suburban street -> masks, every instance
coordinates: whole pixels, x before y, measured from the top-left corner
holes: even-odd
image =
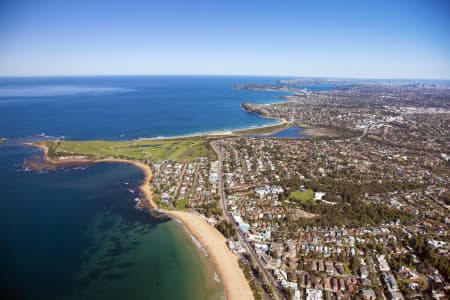
[[[252,261],[257,264],[262,273],[265,278],[265,281],[271,284],[273,288],[274,293],[273,295],[275,299],[284,299],[285,297],[281,294],[279,290],[279,286],[267,269],[265,269],[259,257],[259,256],[247,241],[243,235],[242,231],[239,229],[232,216],[228,211],[225,201],[226,198],[225,195],[223,177],[223,159],[224,159],[222,150],[217,144],[215,140],[210,143],[214,151],[216,152],[219,163],[218,172],[219,170],[218,183],[218,187],[220,198],[219,202],[222,209],[223,218],[232,224],[236,231],[238,239],[244,247],[246,251],[250,256]]]

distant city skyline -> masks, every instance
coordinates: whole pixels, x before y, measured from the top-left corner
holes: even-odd
[[[226,1],[215,3],[211,1],[167,1],[154,3],[150,1],[91,1],[83,0],[70,2],[51,0],[34,1],[24,0],[0,2],[0,76],[147,75],[241,75],[266,76],[360,78],[450,79],[450,4],[446,1],[403,0],[355,1]]]

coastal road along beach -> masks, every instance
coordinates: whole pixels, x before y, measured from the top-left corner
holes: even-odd
[[[231,215],[228,211],[224,201],[225,199],[223,176],[223,155],[222,151],[214,140],[211,144],[213,149],[216,153],[219,161],[219,183],[218,183],[220,199],[219,201],[222,212],[224,219],[231,223],[234,227],[236,231],[238,239],[244,247],[246,251],[251,257],[253,262],[257,263],[262,273],[265,278],[266,282],[270,283],[274,288],[274,294],[273,295],[275,299],[283,299],[283,298],[279,291],[277,284],[269,273],[267,269],[265,269],[255,251],[247,241],[240,230],[237,226],[233,219]]]

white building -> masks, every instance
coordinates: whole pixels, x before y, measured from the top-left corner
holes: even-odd
[[[310,288],[306,289],[306,300],[322,300],[323,298],[322,290],[315,289],[311,289]]]

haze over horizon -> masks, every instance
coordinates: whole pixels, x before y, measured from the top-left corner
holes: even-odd
[[[36,2],[27,0],[7,1],[0,2],[0,76],[148,75],[245,75],[323,77],[374,78],[450,79],[450,4],[445,1],[364,1],[269,1],[247,2],[231,1],[216,3],[208,1],[150,3],[146,1],[86,1],[66,2],[50,0]]]

